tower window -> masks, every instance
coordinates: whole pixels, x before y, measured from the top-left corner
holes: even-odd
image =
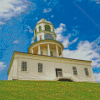
[[[22,62],[21,69],[21,71],[27,71],[27,62]]]
[[[53,31],[54,33],[54,28]]]
[[[73,67],[73,74],[76,75],[77,75],[77,71],[76,67]]]
[[[43,68],[42,63],[38,63],[38,72],[43,72]]]
[[[47,31],[51,31],[51,29],[49,25],[45,25],[45,30]]]
[[[37,29],[35,29],[35,35],[37,33]]]
[[[86,76],[89,76],[88,68],[84,68],[84,69]]]
[[[50,50],[50,55],[53,56],[53,52],[51,51]]]
[[[40,40],[42,40],[42,36],[40,34]]]
[[[39,26],[39,31],[41,31],[41,26]]]

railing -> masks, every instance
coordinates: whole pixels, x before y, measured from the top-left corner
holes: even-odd
[[[57,71],[58,77],[63,77],[62,72],[63,71]]]

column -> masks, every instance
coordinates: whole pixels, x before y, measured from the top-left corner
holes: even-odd
[[[48,43],[48,56],[50,56],[50,48]]]
[[[61,50],[61,57],[63,57],[62,47]]]
[[[43,24],[42,29],[43,30],[45,30],[45,24]]]
[[[40,51],[40,45],[38,45],[38,54],[40,55],[41,54]]]
[[[32,55],[33,53],[33,48],[32,50]]]
[[[59,57],[58,46],[56,44],[56,49],[57,57]]]

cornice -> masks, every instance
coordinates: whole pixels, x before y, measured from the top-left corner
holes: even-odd
[[[60,44],[62,48],[63,51],[64,47],[62,43],[56,40],[44,39],[46,40],[42,40],[35,42],[29,46],[28,51],[29,53],[29,49],[33,46],[39,43],[48,42],[54,42]]]
[[[55,32],[42,30],[42,31],[37,32],[34,37],[33,40],[34,41],[37,35],[38,34],[42,32],[51,33],[52,33],[56,36],[54,37],[57,37],[55,33]]]

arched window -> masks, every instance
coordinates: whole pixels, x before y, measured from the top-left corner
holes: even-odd
[[[35,35],[37,33],[37,29],[35,29]]]
[[[54,33],[54,28],[53,31]]]
[[[51,27],[49,25],[45,25],[45,30],[47,31],[51,31]]]
[[[39,26],[39,31],[41,31],[41,26]]]

